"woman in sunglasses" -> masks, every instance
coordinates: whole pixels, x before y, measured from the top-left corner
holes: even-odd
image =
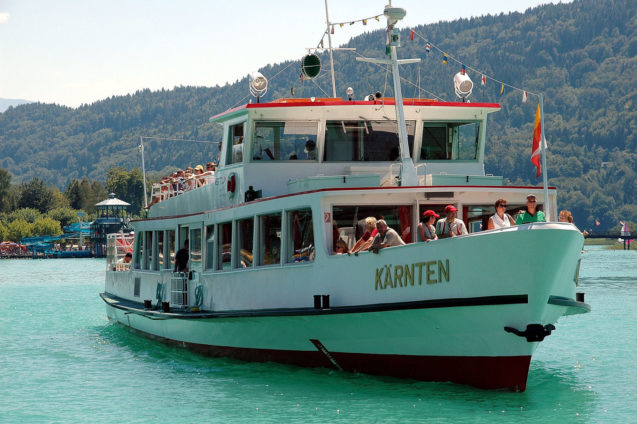
[[[509,227],[516,224],[511,216],[506,212],[507,204],[504,199],[500,198],[495,203],[495,207],[496,213],[489,218],[487,229],[489,230],[499,228]]]

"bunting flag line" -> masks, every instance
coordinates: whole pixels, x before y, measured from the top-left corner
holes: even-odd
[[[461,69],[461,74],[464,75],[466,74],[466,67],[463,63]]]
[[[443,53],[443,58],[442,63],[446,65],[447,64],[447,60],[448,58],[446,52],[444,55]]]
[[[540,104],[538,103],[537,105],[532,143],[532,147],[531,162],[537,167],[536,177],[538,179],[542,171],[541,168],[540,156],[541,150],[540,145],[542,134],[541,123]]]

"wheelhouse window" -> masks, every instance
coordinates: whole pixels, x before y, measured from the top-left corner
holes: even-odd
[[[387,222],[389,227],[395,230],[405,243],[409,243],[413,241],[411,228],[412,216],[412,205],[350,205],[338,206],[334,205],[332,209],[332,251],[335,251],[336,243],[341,238],[347,245],[349,251],[365,234],[366,230],[366,220],[369,216],[376,220],[383,219]]]
[[[219,230],[218,237],[220,238],[217,249],[218,249],[217,264],[217,270],[230,270],[232,261],[232,222],[227,222],[218,225]]]
[[[251,218],[237,221],[238,236],[237,238],[239,250],[235,267],[238,268],[245,268],[252,267],[253,261],[253,244],[254,220]]]
[[[264,121],[255,123],[255,128],[252,155],[252,161],[269,161],[306,160],[317,161],[316,146],[318,128],[318,123],[309,121],[279,122],[267,122]]]
[[[259,249],[260,255],[258,265],[266,265],[279,264],[281,261],[281,238],[282,232],[281,219],[282,215],[279,213],[259,217]]]
[[[473,161],[477,160],[479,141],[480,126],[478,122],[446,123],[436,123],[424,122],[422,140],[419,160],[458,160]]]
[[[325,137],[325,147],[323,161],[397,161],[400,157],[400,151],[397,121],[327,121]],[[409,149],[412,154],[413,148],[415,121],[406,121]]]
[[[294,263],[312,261],[314,260],[314,245],[313,222],[311,209],[307,208],[288,212],[288,247],[288,262]]]
[[[145,232],[141,231],[138,231],[135,236],[134,253],[133,258],[133,269],[143,269],[142,265],[143,263],[145,251],[144,245],[145,243]]]
[[[241,163],[243,161],[243,157],[245,129],[246,124],[245,122],[230,126],[229,130],[226,163],[229,164]]]

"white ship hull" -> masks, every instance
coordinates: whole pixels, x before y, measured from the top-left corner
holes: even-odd
[[[576,301],[576,280],[583,240],[581,234],[570,225],[543,223],[485,232],[428,243],[420,243],[354,255],[327,256],[310,264],[291,267],[199,275],[196,284],[202,286],[204,312],[171,311],[167,313],[156,309],[144,309],[140,299],[154,299],[158,274],[133,271],[124,273],[108,271],[105,299],[109,318],[147,334],[184,344],[196,350],[216,356],[228,356],[257,361],[273,361],[435,381],[452,381],[487,388],[507,388],[524,391],[531,356],[539,343],[504,330],[506,326],[523,332],[529,324],[554,325],[560,316],[590,310],[585,303]],[[314,295],[329,295],[330,308],[314,308]],[[140,278],[140,297],[133,298],[131,279]]]

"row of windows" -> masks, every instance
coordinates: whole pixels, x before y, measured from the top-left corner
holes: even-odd
[[[182,249],[187,239],[189,243],[189,270],[202,271],[221,271],[236,268],[246,268],[279,264],[283,261],[287,263],[307,262],[314,260],[314,238],[312,212],[309,208],[258,216],[251,218],[220,223],[203,227],[192,225],[179,227],[179,244]],[[139,232],[136,237],[134,260],[134,268],[146,270],[174,269],[175,251],[175,230]]]
[[[327,121],[325,128],[325,145],[321,153],[323,162],[352,161],[396,161],[400,156],[397,121],[385,120],[381,121],[361,120],[359,121]],[[306,121],[282,122],[256,121],[251,148],[251,161],[274,161],[305,160],[316,161],[319,157],[317,141],[318,137],[318,122]],[[479,122],[437,123],[424,122],[419,160],[477,160],[480,128]],[[243,162],[244,158],[246,123],[230,126],[227,164]],[[409,149],[412,156],[416,121],[406,121]]]

